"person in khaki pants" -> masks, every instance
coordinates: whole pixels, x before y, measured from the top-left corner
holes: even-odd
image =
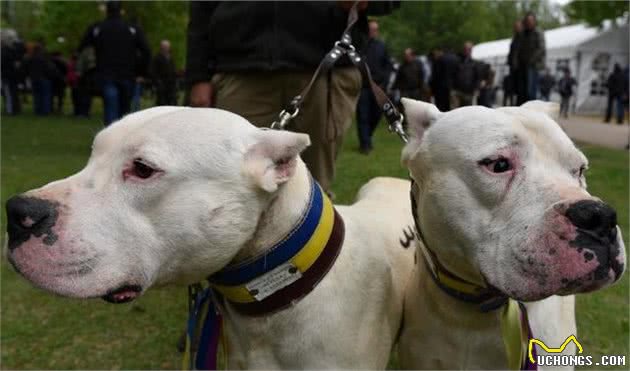
[[[190,102],[192,106],[213,106],[239,114],[257,126],[267,127],[277,119],[279,113],[306,85],[323,57],[340,37],[346,25],[348,10],[351,2],[190,2],[190,21],[188,29],[187,78],[191,85]],[[343,58],[328,72],[320,75],[303,103],[299,114],[286,129],[310,134],[312,145],[301,155],[310,171],[326,192],[331,194],[331,186],[335,176],[335,161],[345,133],[351,124],[361,86],[361,74],[349,61]],[[359,6],[359,19],[352,32],[355,47],[361,49],[367,37],[367,14],[386,14],[394,8],[393,3],[385,2],[370,4],[363,2]]]

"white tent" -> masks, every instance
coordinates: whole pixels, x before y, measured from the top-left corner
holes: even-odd
[[[608,25],[601,29],[586,26],[582,24],[578,24],[545,31],[546,51],[546,67],[559,79],[564,68],[569,67],[578,84],[574,98],[574,110],[580,113],[602,113],[606,106],[606,93],[605,82],[615,63],[619,63],[623,67],[627,66],[629,61],[629,32],[627,23],[621,26]],[[506,62],[511,39],[503,39],[479,44],[474,47],[472,53],[473,58],[491,64],[496,72],[496,82],[500,83],[509,71]],[[551,100],[559,100],[557,95]]]

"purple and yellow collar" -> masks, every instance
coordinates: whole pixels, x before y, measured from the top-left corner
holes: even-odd
[[[444,267],[439,261],[436,255],[427,245],[419,227],[416,198],[418,193],[417,185],[412,179],[410,192],[411,206],[417,234],[421,243],[420,249],[423,260],[433,280],[440,289],[448,295],[456,299],[473,304],[478,305],[480,311],[487,312],[502,308],[502,312],[500,317],[502,338],[504,343],[508,362],[508,368],[514,370],[537,370],[536,365],[531,362],[527,353],[529,340],[533,338],[527,315],[527,311],[523,303],[510,298],[493,287],[484,287],[461,278]]]

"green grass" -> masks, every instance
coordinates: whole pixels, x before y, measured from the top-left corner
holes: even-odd
[[[34,288],[15,273],[4,260],[1,265],[1,364],[3,369],[172,369],[181,366],[175,345],[183,329],[186,313],[186,291],[184,287],[153,290],[132,304],[111,305],[99,300],[85,301],[60,298]],[[84,166],[94,134],[100,129],[99,118],[84,120],[55,116],[44,119],[29,115],[18,117],[2,117],[2,180],[1,205],[12,195],[72,174]],[[608,289],[578,297],[577,317],[579,330],[578,338],[582,343],[586,354],[628,354],[628,277],[627,273],[620,284]],[[338,164],[338,178],[333,188],[339,203],[351,203],[359,187],[372,177],[385,175],[406,177],[407,171],[398,163],[401,145],[397,138],[380,127],[375,138],[376,150],[368,157],[358,154],[355,128],[348,132],[346,143]],[[591,146],[582,146],[591,162],[589,174],[589,190],[617,208],[625,239],[628,246],[628,153]],[[5,229],[4,212],[1,228]]]

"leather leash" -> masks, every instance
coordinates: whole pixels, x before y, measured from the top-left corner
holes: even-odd
[[[339,41],[335,42],[334,46],[324,57],[318,66],[309,82],[300,93],[293,98],[286,108],[281,111],[277,120],[271,124],[271,129],[284,130],[291,120],[298,115],[302,104],[318,77],[331,69],[342,56],[347,55],[349,59],[359,70],[364,81],[368,81],[373,94],[388,123],[388,127],[390,131],[396,133],[405,144],[409,140],[403,128],[404,117],[379,86],[373,81],[369,67],[364,59],[361,57],[352,43],[350,32],[358,19],[358,12],[357,7],[359,2],[355,1],[349,12],[348,16],[347,25]]]

